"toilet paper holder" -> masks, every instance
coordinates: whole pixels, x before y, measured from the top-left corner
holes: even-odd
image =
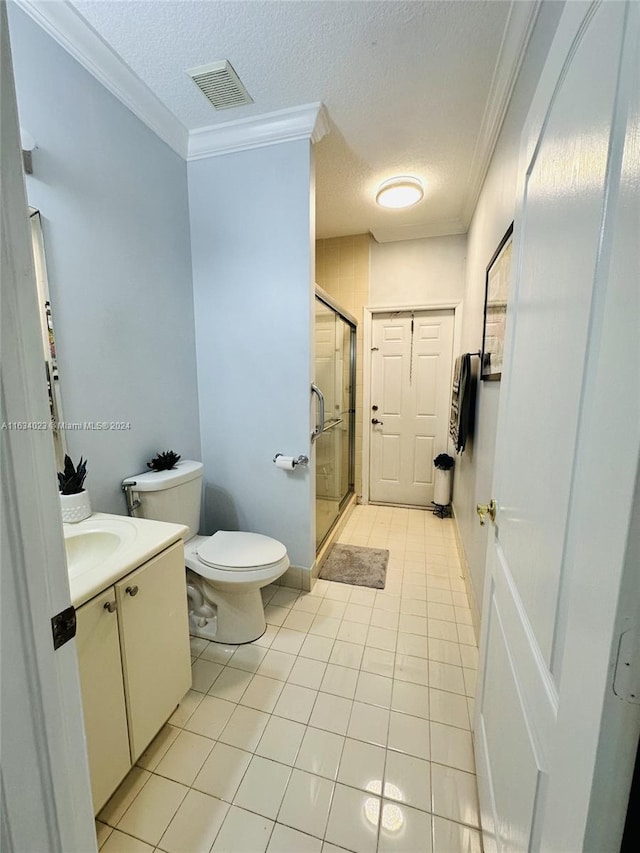
[[[308,465],[309,461],[308,456],[304,455],[300,455],[292,458],[293,467],[296,467],[298,465]],[[273,458],[274,465],[279,457],[284,455],[278,451]]]

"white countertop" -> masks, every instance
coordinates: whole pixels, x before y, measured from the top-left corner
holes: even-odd
[[[88,519],[77,523],[64,523],[63,528],[68,557],[69,580],[72,604],[78,607],[174,543],[182,540],[189,529],[183,525],[94,512]],[[92,549],[94,542],[107,542],[107,546],[98,547],[94,556]],[[75,546],[79,546],[72,557],[69,551]]]

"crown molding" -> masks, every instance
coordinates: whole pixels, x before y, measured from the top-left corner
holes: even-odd
[[[191,161],[302,139],[309,139],[316,144],[328,131],[329,127],[325,107],[320,103],[315,103],[201,128],[190,132],[189,136],[187,160]]]
[[[464,222],[459,219],[437,221],[433,223],[425,224],[373,227],[370,232],[378,243],[392,242],[464,234],[468,231]]]
[[[467,228],[471,220],[487,173],[518,75],[541,5],[541,0],[512,0],[510,9],[492,79],[491,86],[485,107],[481,128],[477,140],[467,182],[466,199],[463,209],[462,219]]]
[[[186,157],[188,145],[188,131],[129,67],[102,39],[81,15],[65,0],[14,0],[15,3],[107,89],[168,145],[182,157]]]

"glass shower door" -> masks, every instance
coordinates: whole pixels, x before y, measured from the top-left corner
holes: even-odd
[[[325,417],[321,432],[316,441],[316,547],[320,545],[330,532],[353,489],[354,436],[355,412],[354,400],[355,390],[355,327],[328,303],[316,296],[315,333],[316,354],[315,381],[323,396]]]

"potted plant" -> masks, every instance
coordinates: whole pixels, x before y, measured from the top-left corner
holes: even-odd
[[[88,492],[84,488],[84,481],[86,477],[86,468],[87,462],[81,457],[76,468],[69,456],[65,455],[63,472],[58,472],[59,491],[63,522],[72,523],[81,521],[91,516],[91,510]]]
[[[170,450],[163,452],[159,452],[151,461],[147,462],[147,467],[152,470],[157,472],[165,470],[171,470],[175,468],[181,456]]]
[[[450,503],[451,497],[451,487],[452,471],[454,464],[454,458],[444,452],[434,458],[435,471],[434,486],[434,497],[433,502],[440,506],[446,506]]]

